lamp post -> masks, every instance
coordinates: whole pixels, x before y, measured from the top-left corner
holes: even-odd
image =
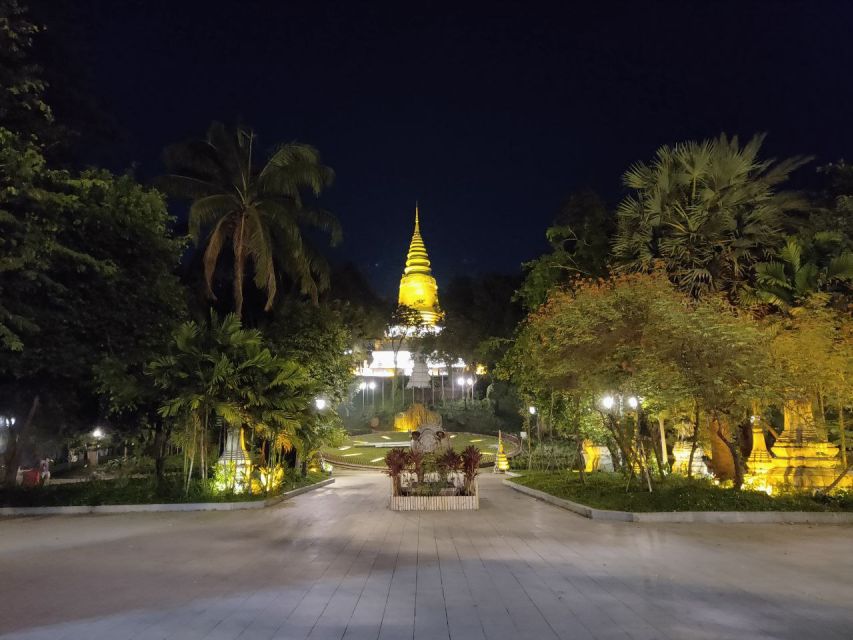
[[[375,412],[375,395],[376,383],[373,379],[368,383],[368,387],[371,392],[371,407]]]

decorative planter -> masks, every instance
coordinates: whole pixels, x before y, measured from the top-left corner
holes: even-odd
[[[420,496],[390,496],[389,509],[396,511],[446,511],[479,510],[479,495],[478,488],[475,482],[474,489],[474,495],[463,496],[455,495]]]
[[[479,495],[473,496],[394,496],[390,497],[389,509],[396,511],[446,511],[479,510]]]

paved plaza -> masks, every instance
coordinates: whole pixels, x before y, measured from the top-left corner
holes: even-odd
[[[396,513],[386,510],[388,479],[380,474],[341,474],[335,484],[265,510],[29,518],[0,521],[0,633],[2,638],[41,639],[333,639],[515,639],[788,638],[832,640],[853,638],[853,527],[792,525],[658,525],[591,521],[510,490],[489,474],[482,479],[480,512]]]

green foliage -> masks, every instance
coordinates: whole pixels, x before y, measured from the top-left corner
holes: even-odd
[[[843,239],[840,233],[818,232],[811,237],[805,247],[796,237],[789,237],[772,261],[756,263],[755,268],[755,287],[744,287],[739,298],[746,302],[756,301],[774,306],[785,311],[804,304],[808,298],[819,293],[835,289],[847,294],[853,277],[853,252],[842,248]]]
[[[626,490],[624,478],[617,474],[603,473],[587,474],[583,482],[577,473],[553,473],[533,472],[511,480],[519,484],[592,507],[602,509],[637,512],[708,511],[853,511],[853,495],[841,494],[831,497],[814,497],[804,494],[769,496],[764,492],[724,489],[707,480],[687,478],[675,475],[667,477],[666,481],[658,484],[655,492],[651,493],[634,484]]]
[[[611,236],[615,227],[614,218],[599,197],[591,191],[582,191],[569,197],[551,227],[547,229],[546,236],[552,251],[522,265],[526,276],[514,297],[521,301],[526,309],[531,310],[544,303],[550,291],[555,287],[569,283],[576,278],[604,277],[608,272],[607,263]]]
[[[234,265],[233,286],[235,309],[238,317],[242,317],[244,278],[250,261],[255,286],[266,293],[265,311],[271,310],[277,293],[280,272],[285,274],[316,303],[320,292],[329,286],[329,271],[327,263],[302,235],[307,226],[329,233],[333,245],[341,238],[340,225],[335,217],[306,200],[302,192],[309,191],[316,197],[331,184],[334,175],[331,169],[321,163],[318,151],[307,145],[292,143],[281,145],[265,163],[257,163],[255,156],[256,137],[253,131],[242,128],[229,132],[221,123],[212,123],[205,140],[174,145],[165,151],[165,162],[171,173],[159,181],[169,195],[192,199],[188,218],[190,234],[197,244],[204,244],[204,273],[209,297],[215,299],[213,284],[215,270],[224,246],[231,242]]]
[[[266,345],[260,331],[244,329],[236,315],[230,314],[220,321],[212,311],[209,327],[201,327],[193,322],[184,323],[175,334],[175,348],[171,353],[152,362],[146,371],[166,396],[159,412],[162,418],[173,422],[183,428],[187,454],[191,461],[198,450],[202,478],[206,477],[206,448],[209,434],[220,417],[231,428],[249,427],[269,442],[271,466],[279,462],[281,452],[302,446],[297,432],[311,419],[309,408],[316,386],[302,367],[290,360],[274,355]],[[186,477],[188,484],[192,468],[191,463]]]
[[[46,87],[40,68],[32,60],[33,40],[42,29],[28,19],[26,10],[18,0],[0,0],[0,126],[20,134],[28,141],[39,139],[43,142],[49,141],[53,127],[53,114],[43,98]]]
[[[317,392],[336,405],[344,400],[353,377],[356,361],[351,351],[353,336],[340,311],[329,304],[312,305],[300,300],[284,300],[277,306],[275,316],[262,329],[273,350],[281,356],[299,363],[317,384]]]
[[[804,208],[806,203],[800,195],[778,190],[792,172],[807,162],[807,158],[795,157],[777,163],[758,158],[764,135],[755,136],[742,148],[737,138],[722,135],[716,139],[660,147],[652,164],[638,163],[626,172],[623,182],[633,192],[620,203],[618,210],[618,232],[612,249],[617,268],[623,271],[648,271],[660,260],[677,288],[695,297],[714,291],[725,291],[733,300],[741,287],[750,281],[753,265],[765,258],[783,243],[781,232],[791,212]]]

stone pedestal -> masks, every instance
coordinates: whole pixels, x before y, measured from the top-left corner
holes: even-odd
[[[679,441],[673,447],[673,451],[674,461],[672,467],[673,473],[688,476],[688,467],[690,463],[690,454],[692,447],[692,443],[684,441]],[[698,444],[694,452],[691,477],[710,477],[711,475],[703,458],[705,454],[702,446]]]
[[[238,494],[249,489],[249,478],[251,470],[251,460],[245,445],[243,429],[239,427],[230,427],[226,433],[226,440],[222,455],[217,462],[217,489],[223,491],[232,490]]]
[[[744,478],[744,486],[755,490],[771,492],[771,490],[767,483],[767,474],[773,466],[773,458],[767,448],[760,416],[756,415],[752,419],[752,450],[746,462],[747,471]]]
[[[583,441],[583,453],[585,466],[584,471],[588,473],[599,471],[605,471],[612,472],[614,468],[610,451],[606,446],[593,444],[590,440]]]
[[[831,484],[843,470],[839,459],[837,446],[828,442],[826,435],[816,428],[810,401],[800,400],[791,400],[784,403],[784,430],[772,449],[775,458],[767,474],[767,485],[772,488],[788,488],[796,490],[821,489]],[[836,486],[843,488],[853,486],[853,478],[849,475]]]

